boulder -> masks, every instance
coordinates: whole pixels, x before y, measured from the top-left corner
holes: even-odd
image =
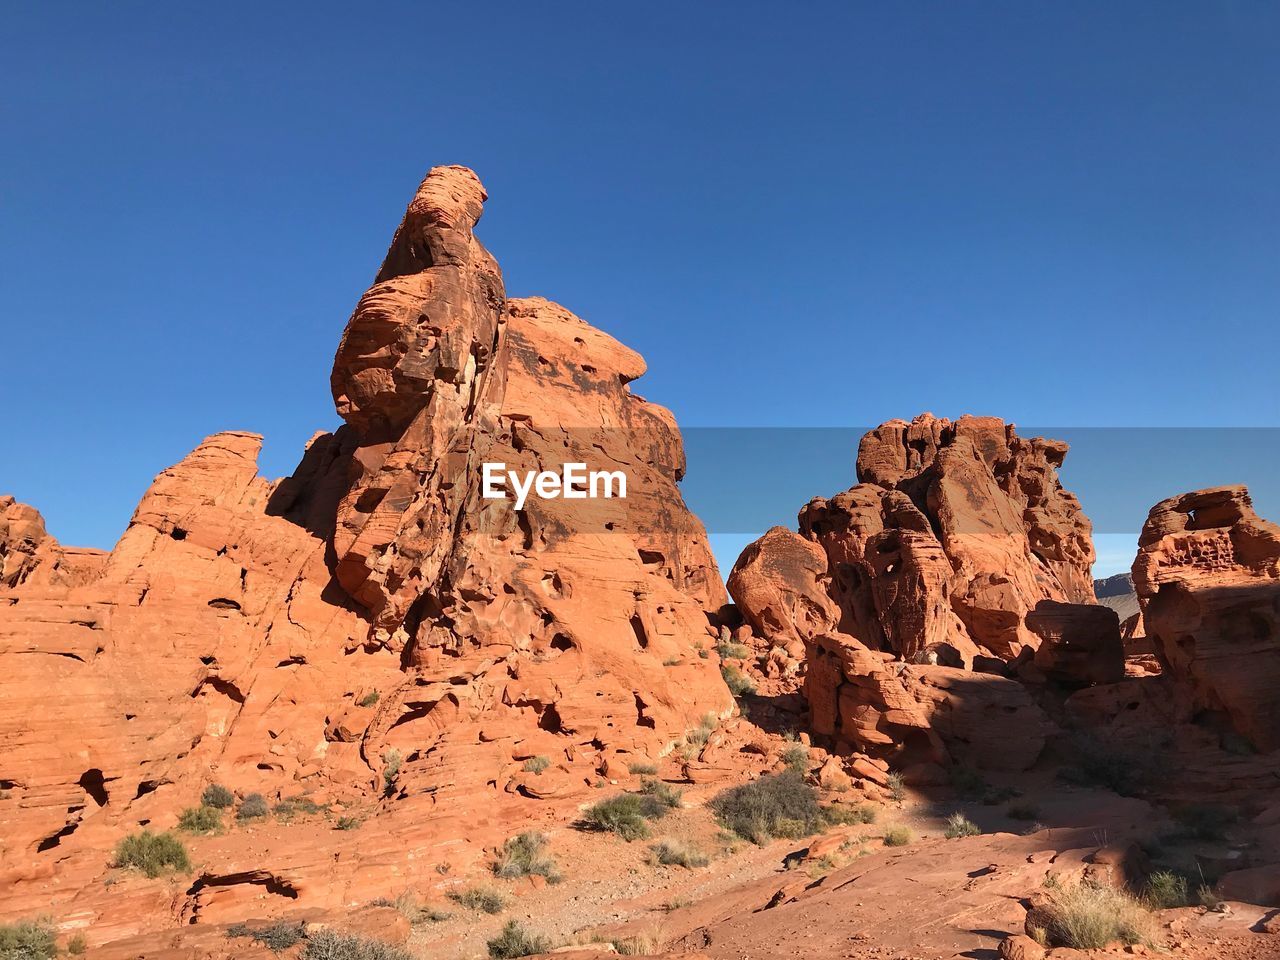
[[[1026,616],[1025,621],[1028,628],[1041,639],[1034,653],[1034,664],[1045,676],[1065,686],[1085,686],[1118,682],[1125,676],[1125,652],[1122,644],[1118,617],[1114,610],[1097,604],[1071,604],[1042,599]]]
[[[1256,516],[1246,487],[1230,486],[1197,491],[1168,499],[1152,508],[1142,532],[1132,574],[1147,638],[1189,712],[1219,715],[1259,750],[1271,751],[1280,746],[1280,700],[1274,694],[1280,683],[1280,527]]]

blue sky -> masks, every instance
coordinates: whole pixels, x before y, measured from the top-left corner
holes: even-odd
[[[491,192],[480,236],[502,263],[510,293],[550,295],[643,353],[651,366],[638,391],[673,408],[683,426],[852,426],[920,413],[991,413],[1031,426],[1280,426],[1275,380],[1280,271],[1280,6],[1248,3],[648,3],[626,12],[601,4],[10,4],[1,40],[0,299],[5,320],[0,487],[42,508],[55,535],[70,543],[110,546],[153,475],[214,431],[239,427],[265,433],[264,473],[287,474],[313,430],[335,426],[327,375],[339,334],[423,171],[440,162],[474,166]],[[751,464],[690,464],[731,480]],[[799,503],[778,502],[778,521],[792,522]],[[1241,479],[1225,461],[1220,483]]]

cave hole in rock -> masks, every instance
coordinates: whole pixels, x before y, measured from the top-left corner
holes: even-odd
[[[95,767],[85,771],[78,780],[78,784],[100,808],[108,803],[109,796],[105,786],[106,780],[101,770]]]

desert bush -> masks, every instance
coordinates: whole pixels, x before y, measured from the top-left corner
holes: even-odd
[[[546,756],[540,755],[529,758],[525,761],[522,768],[525,772],[536,774],[540,774],[551,766],[551,759]]]
[[[1174,836],[1180,839],[1191,839],[1204,841],[1219,842],[1227,839],[1227,828],[1237,820],[1237,814],[1233,810],[1219,805],[1207,804],[1194,804],[1182,808],[1174,814],[1182,828]]]
[[[707,714],[696,728],[686,731],[684,738],[685,743],[700,746],[706,743],[718,725],[718,719],[712,714]]]
[[[375,705],[380,700],[380,693],[377,691],[372,691],[364,696],[358,703],[358,706],[365,708]]]
[[[395,748],[390,748],[383,755],[384,768],[383,770],[384,792],[389,795],[393,793],[403,760],[401,752]]]
[[[892,799],[896,802],[901,803],[906,799],[906,786],[904,776],[898,772],[890,772],[887,776],[887,785]]]
[[[36,920],[0,925],[0,960],[46,960],[57,956],[55,932],[51,924],[43,920]]]
[[[641,795],[630,793],[625,793],[595,804],[587,810],[584,817],[585,822],[596,829],[612,832],[617,834],[629,842],[649,836],[646,812],[647,807]]]
[[[293,923],[281,921],[265,927],[254,929],[243,923],[234,924],[226,929],[227,938],[250,938],[276,952],[290,948],[305,939],[304,926],[300,923]]]
[[[869,824],[874,823],[878,815],[878,810],[870,804],[832,804],[822,808],[822,818],[825,823],[835,825]]]
[[[727,664],[721,666],[722,677],[734,698],[755,693],[755,688],[751,679],[735,666]]]
[[[963,797],[974,799],[978,799],[984,796],[989,789],[989,785],[983,776],[974,768],[961,764],[954,764],[948,770],[948,775],[951,786]]]
[[[219,784],[211,784],[204,789],[201,798],[201,805],[218,809],[228,809],[234,804],[235,796],[228,788]]]
[[[904,846],[910,844],[914,838],[912,831],[907,827],[900,825],[895,825],[887,828],[882,836],[882,840],[885,845],[891,847]]]
[[[1166,909],[1189,905],[1190,901],[1187,879],[1181,874],[1168,870],[1152,873],[1143,892],[1145,902],[1155,909]]]
[[[552,882],[557,882],[561,879],[555,861],[543,855],[543,851],[547,844],[547,838],[542,834],[534,832],[525,832],[509,839],[505,842],[498,859],[493,866],[493,872],[498,876],[507,879],[535,875],[543,876]]]
[[[244,821],[265,818],[269,813],[269,807],[264,796],[259,793],[251,793],[243,799],[236,815],[237,821]]]
[[[751,655],[750,649],[743,644],[734,642],[722,642],[716,644],[716,651],[722,659],[745,659]]]
[[[505,908],[507,903],[506,898],[499,892],[489,887],[476,886],[457,891],[450,891],[447,895],[450,900],[466,908],[492,914],[500,913]]]
[[[1201,884],[1197,889],[1196,894],[1196,902],[1211,911],[1218,912],[1223,910],[1225,906],[1225,901],[1209,886],[1205,884]]]
[[[802,744],[796,743],[786,747],[781,754],[781,758],[786,766],[802,774],[806,771],[809,765],[809,749]]]
[[[1040,811],[1036,805],[1028,803],[1011,805],[1007,810],[1007,816],[1012,819],[1030,821],[1034,821],[1038,818]]]
[[[191,865],[187,851],[181,840],[168,833],[153,833],[145,829],[140,833],[131,835],[121,840],[116,849],[113,862],[113,866],[138,870],[153,879],[170,868],[179,871],[189,870]]]
[[[755,781],[725,790],[711,800],[709,806],[723,827],[743,838],[762,845],[774,837],[808,835],[823,824],[823,812],[818,802],[816,790],[792,769],[766,776]]]
[[[654,936],[643,935],[634,935],[612,941],[613,950],[619,955],[629,955],[646,956],[661,953],[661,944]]]
[[[188,808],[182,811],[178,824],[179,829],[189,833],[204,834],[216,832],[222,828],[222,813],[213,806],[203,806]]]
[[[954,839],[978,835],[982,833],[981,829],[961,812],[954,812],[947,820],[943,835],[948,839]]]
[[[647,798],[647,807],[654,810],[679,808],[681,802],[682,793],[659,779],[646,777],[642,780],[639,792],[643,797]],[[662,815],[660,812],[646,815],[652,817]]]
[[[412,955],[402,949],[394,947],[375,939],[337,932],[326,928],[309,935],[300,956],[301,960],[413,960]]]
[[[499,935],[487,941],[489,956],[495,960],[506,960],[549,952],[552,948],[551,942],[547,937],[530,932],[515,920],[509,920]]]
[[[1048,905],[1044,908],[1045,920],[1044,928],[1048,939],[1053,945],[1084,949],[1099,949],[1116,940],[1130,945],[1150,943],[1152,927],[1151,918],[1140,902],[1125,892],[1108,886],[1082,881],[1070,886],[1057,884],[1052,887]]]
[[[335,825],[337,830],[346,831],[353,830],[359,828],[363,822],[360,818],[353,816],[343,816],[338,818]]]
[[[1061,769],[1057,776],[1066,782],[1086,786],[1103,787],[1121,795],[1131,796],[1138,795],[1153,776],[1154,751],[1138,754],[1107,745],[1090,736],[1078,735],[1072,739],[1071,750],[1076,759],[1076,764]]]
[[[67,954],[74,956],[80,956],[85,954],[88,948],[87,941],[83,933],[77,933],[69,939],[67,946]]]
[[[634,761],[628,764],[628,769],[631,774],[636,775],[653,775],[658,772],[658,768],[656,764],[642,761]]]
[[[651,851],[657,863],[665,865],[676,865],[688,868],[702,867],[708,865],[710,858],[703,852],[692,846],[676,840],[664,839],[653,845]]]

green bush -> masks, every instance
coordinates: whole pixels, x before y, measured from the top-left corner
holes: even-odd
[[[651,851],[657,863],[665,865],[676,865],[688,868],[703,867],[708,865],[710,858],[703,852],[689,845],[676,840],[664,839],[653,845]]]
[[[891,797],[894,802],[901,803],[906,799],[906,785],[904,776],[898,772],[890,772],[887,776],[887,784]]]
[[[806,772],[809,765],[810,756],[808,748],[801,744],[797,743],[788,746],[783,750],[781,758],[786,766],[802,774]]]
[[[234,794],[227,788],[219,784],[210,784],[203,792],[201,798],[201,805],[218,809],[226,809],[231,807],[235,800]]]
[[[375,939],[340,933],[326,929],[310,935],[300,955],[301,960],[415,960],[408,952]]]
[[[401,752],[395,748],[390,748],[383,754],[384,768],[383,772],[384,788],[384,793],[390,795],[394,792],[398,776],[403,760]]]
[[[236,814],[236,819],[243,822],[248,820],[265,818],[269,813],[269,807],[264,796],[259,793],[251,793],[244,798]]]
[[[46,960],[57,956],[55,932],[51,924],[42,920],[0,925],[0,960]]]
[[[380,693],[377,691],[372,691],[358,701],[358,707],[367,708],[376,704],[380,698]]]
[[[912,831],[907,827],[900,825],[896,825],[887,828],[882,836],[883,843],[887,846],[893,847],[904,846],[910,844],[914,838]]]
[[[343,831],[353,830],[359,828],[363,822],[360,818],[353,816],[341,816],[336,822],[336,829]]]
[[[178,824],[178,828],[186,832],[200,834],[206,834],[216,832],[222,828],[222,813],[217,809],[210,806],[201,806],[186,809],[181,813]]]
[[[542,876],[553,882],[559,882],[560,876],[555,861],[543,855],[548,839],[542,834],[534,832],[525,832],[509,839],[505,843],[493,868],[495,875],[507,879],[536,875]]]
[[[466,908],[492,914],[500,913],[506,906],[507,900],[500,892],[487,887],[475,886],[458,891],[450,891],[447,895],[449,899]]]
[[[616,833],[628,842],[649,836],[646,811],[650,808],[639,794],[625,793],[609,799],[601,801],[588,809],[584,817],[586,824],[597,829]]]
[[[1183,829],[1178,832],[1177,837],[1214,842],[1220,842],[1227,839],[1227,828],[1237,821],[1237,814],[1232,810],[1222,806],[1210,804],[1194,804],[1182,808],[1175,813],[1175,817]]]
[[[960,812],[954,812],[947,820],[943,835],[948,839],[954,839],[979,835],[983,832],[980,828]]]
[[[736,697],[755,693],[755,687],[750,678],[737,668],[728,664],[721,666],[721,674],[732,695]]]
[[[1068,887],[1057,884],[1052,888],[1044,925],[1047,937],[1053,945],[1086,950],[1102,948],[1116,940],[1128,944],[1147,944],[1151,942],[1152,925],[1150,916],[1139,902],[1125,892],[1108,886],[1080,882]]]
[[[290,948],[306,938],[302,923],[281,921],[265,927],[254,929],[243,923],[233,924],[226,929],[227,938],[249,938],[276,952]]]
[[[1007,816],[1012,819],[1028,821],[1035,821],[1039,816],[1040,811],[1036,805],[1028,803],[1011,805],[1007,811]]]
[[[825,823],[835,825],[870,824],[876,821],[878,814],[877,808],[869,804],[852,805],[848,804],[832,804],[822,808],[822,817]]]
[[[681,803],[681,793],[662,781],[655,778],[643,778],[639,793],[649,801],[649,805],[653,810],[678,808]],[[661,812],[645,814],[651,818],[663,816]]]
[[[989,786],[984,777],[974,768],[960,764],[954,764],[948,770],[948,775],[951,786],[963,797],[974,799],[979,799],[987,793]]]
[[[526,772],[536,774],[540,774],[551,766],[551,761],[549,757],[540,755],[527,759],[524,763],[522,769]]]
[[[1115,748],[1086,735],[1079,735],[1072,739],[1071,749],[1077,763],[1060,769],[1058,777],[1066,782],[1085,786],[1102,787],[1124,796],[1138,796],[1153,777],[1156,759],[1154,750],[1140,754]]]
[[[824,821],[823,811],[818,802],[817,793],[796,771],[788,769],[780,773],[762,777],[755,781],[725,790],[711,800],[709,806],[723,827],[746,839],[761,845],[774,837],[808,835],[820,827]]]
[[[495,960],[507,960],[549,952],[552,948],[551,942],[547,937],[527,931],[516,920],[509,920],[499,935],[487,941],[489,956]]]
[[[168,869],[187,871],[191,866],[186,848],[179,839],[168,833],[153,833],[145,829],[140,833],[131,835],[121,840],[116,849],[113,862],[113,866],[138,870],[150,878],[155,878]]]
[[[734,642],[721,642],[716,645],[717,652],[722,659],[745,659],[751,655],[751,650],[743,644]]]
[[[1173,871],[1158,871],[1150,875],[1144,891],[1144,900],[1155,909],[1167,909],[1189,905],[1191,901],[1186,877]]]

